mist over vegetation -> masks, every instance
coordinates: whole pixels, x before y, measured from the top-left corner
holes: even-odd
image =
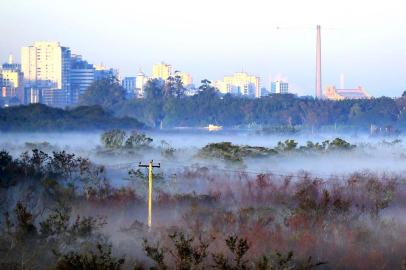
[[[253,132],[182,133],[112,129],[104,132],[92,133],[69,133],[3,134],[0,141],[0,201],[2,217],[0,221],[0,265],[2,269],[289,269],[402,269],[404,262],[406,220],[402,213],[406,210],[404,166],[406,159],[403,137],[389,138],[329,134],[309,135],[293,133],[271,135]],[[139,161],[144,163],[152,159],[162,165],[154,170],[153,203],[153,224],[151,230],[147,226],[147,170],[138,166]]]
[[[151,80],[146,85],[145,99],[131,99],[114,78],[96,81],[81,98],[81,107],[58,109],[38,104],[0,109],[0,211],[0,269],[106,270],[111,269],[255,269],[259,270],[274,269],[400,269],[405,266],[406,252],[405,185],[406,146],[404,142],[405,97],[338,101],[318,100],[290,95],[272,95],[256,99],[220,94],[207,79],[203,81],[196,96],[187,96],[179,77],[167,81]],[[139,166],[150,161],[161,166],[153,168],[152,227],[147,226],[148,169]],[[214,132],[201,128],[210,124],[222,125],[225,129]]]

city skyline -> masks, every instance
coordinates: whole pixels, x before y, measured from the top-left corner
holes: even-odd
[[[383,6],[371,1],[368,6],[348,1],[325,3],[321,1],[294,1],[274,2],[256,0],[248,5],[240,1],[229,3],[217,3],[213,1],[197,2],[193,9],[183,0],[133,3],[129,1],[119,1],[115,4],[108,1],[97,1],[88,1],[84,3],[75,0],[61,10],[58,1],[41,0],[33,2],[16,0],[11,6],[1,2],[0,16],[13,27],[1,26],[7,41],[0,43],[0,59],[5,60],[10,52],[17,56],[20,46],[39,40],[57,40],[85,56],[88,61],[118,68],[123,76],[134,76],[139,68],[147,71],[153,64],[163,61],[170,63],[178,69],[192,74],[196,84],[203,78],[214,80],[240,70],[245,70],[262,78],[263,83],[268,89],[271,81],[281,79],[288,80],[291,88],[301,95],[314,95],[315,45],[315,28],[318,23],[322,26],[323,48],[323,88],[327,85],[339,85],[341,73],[345,75],[347,87],[362,85],[374,96],[399,96],[406,87],[406,79],[403,75],[406,68],[406,53],[401,45],[406,38],[403,33],[405,20],[401,14],[401,2],[390,0]],[[85,15],[92,14],[92,21]],[[231,4],[232,14],[227,11]],[[201,15],[210,14],[209,19]],[[176,6],[182,6],[179,12]]]

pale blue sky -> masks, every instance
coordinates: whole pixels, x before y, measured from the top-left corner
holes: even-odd
[[[299,94],[313,94],[315,78],[315,29],[317,24],[322,24],[323,72],[323,86],[332,84],[339,86],[340,73],[345,74],[345,87],[364,86],[374,96],[399,96],[406,88],[406,4],[399,0],[374,1],[342,0],[338,1],[322,0],[283,0],[278,1],[252,0],[153,0],[144,1],[116,0],[112,1],[98,0],[72,0],[68,1],[52,0],[0,0],[0,28],[2,35],[0,46],[0,60],[4,62],[11,51],[18,60],[21,46],[28,45],[37,40],[56,40],[71,48],[72,53],[81,54],[92,63],[103,63],[108,66],[118,68],[123,76],[134,76],[139,67],[146,73],[150,75],[153,63],[164,61],[173,65],[175,69],[191,73],[196,84],[203,78],[214,80],[241,70],[261,77],[263,85],[268,88],[271,78],[285,78]]]

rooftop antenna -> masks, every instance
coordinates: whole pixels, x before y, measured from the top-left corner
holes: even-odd
[[[13,64],[13,56],[11,52],[8,57],[8,64]]]

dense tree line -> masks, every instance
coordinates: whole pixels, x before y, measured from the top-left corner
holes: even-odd
[[[166,81],[155,79],[148,81],[145,87],[145,99],[127,99],[127,94],[115,78],[107,78],[94,82],[80,99],[80,107],[68,110],[49,108],[43,105],[31,105],[0,109],[0,130],[56,130],[123,128],[138,128],[143,125],[136,120],[140,121],[151,127],[173,127],[182,126],[199,127],[214,124],[230,127],[260,126],[265,127],[292,127],[319,128],[330,126],[367,130],[372,125],[382,128],[403,129],[406,123],[406,95],[396,99],[385,97],[361,100],[345,100],[341,101],[321,100],[310,98],[303,98],[290,94],[265,96],[259,99],[255,99],[227,94],[223,95],[207,80],[203,80],[197,94],[193,96],[184,95],[186,91],[179,77],[171,77]],[[125,117],[119,120],[112,116]]]
[[[117,106],[113,106],[115,111],[118,115],[135,117],[151,126],[158,126],[162,124],[164,127],[185,126],[204,126],[210,124],[216,124],[230,127],[255,125],[270,126],[296,126],[317,127],[337,125],[350,126],[366,129],[373,125],[381,127],[391,126],[401,128],[406,124],[406,97],[395,99],[383,97],[366,100],[345,100],[341,101],[319,100],[308,98],[301,98],[291,94],[279,95],[271,95],[257,99],[235,96],[229,94],[221,95],[207,80],[203,80],[198,93],[193,96],[185,96],[182,91],[183,86],[178,84],[174,86],[169,82],[164,82],[156,79],[148,82],[145,88],[146,98],[126,101]],[[173,92],[178,94],[166,94]]]
[[[57,108],[53,108],[40,104],[32,104],[30,105],[4,108],[0,109],[0,131],[61,131],[84,130],[102,130],[110,128],[123,128],[128,129],[141,128],[145,125],[134,119],[128,117],[120,118],[114,117],[111,113],[107,112],[99,106],[82,106],[69,110],[65,110]]]

